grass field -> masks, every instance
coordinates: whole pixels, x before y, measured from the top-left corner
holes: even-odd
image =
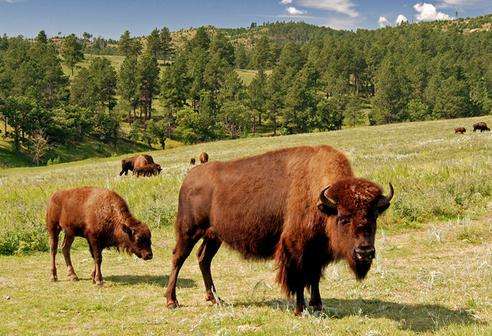
[[[334,132],[216,142],[152,152],[153,157],[165,167],[162,176],[147,179],[117,176],[120,158],[95,159],[37,168],[0,169],[0,248],[0,317],[0,335],[117,335],[217,334],[222,335],[321,335],[490,335],[492,331],[492,224],[491,181],[492,135],[488,133],[452,134],[455,126],[469,126],[480,119],[492,124],[492,117],[487,117],[355,128]],[[212,307],[205,303],[201,276],[194,254],[187,260],[180,274],[178,297],[183,307],[172,311],[165,308],[164,292],[170,265],[170,256],[174,241],[172,226],[175,217],[177,194],[190,158],[205,149],[213,160],[223,160],[255,154],[283,146],[330,144],[345,151],[359,176],[367,177],[385,186],[390,180],[397,191],[392,205],[380,222],[377,238],[378,257],[366,281],[358,284],[343,263],[328,266],[321,288],[325,309],[321,315],[308,314],[300,318],[293,317],[293,302],[285,299],[274,281],[275,272],[273,262],[257,263],[247,262],[225,247],[220,250],[212,266],[219,295],[227,302],[220,307]],[[58,258],[60,283],[49,283],[49,257],[43,219],[47,198],[56,189],[93,184],[114,189],[127,199],[136,217],[146,221],[153,228],[154,260],[147,262],[111,251],[106,251],[103,264],[104,287],[96,288],[89,279],[92,262],[84,240],[76,240],[73,261],[81,281],[73,283],[66,280],[61,254]]]

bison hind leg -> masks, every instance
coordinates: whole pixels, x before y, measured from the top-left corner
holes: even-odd
[[[221,245],[221,241],[219,239],[213,238],[204,237],[203,241],[199,249],[197,254],[199,265],[202,275],[204,283],[206,294],[205,299],[215,304],[220,303],[222,300],[216,295],[216,291],[211,272],[211,261],[218,251]]]

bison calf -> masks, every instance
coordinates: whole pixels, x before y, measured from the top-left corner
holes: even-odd
[[[201,164],[207,163],[209,161],[209,157],[207,153],[206,152],[202,152],[199,156],[199,160]]]
[[[142,167],[135,168],[133,172],[133,174],[137,176],[138,177],[142,175],[147,177],[160,174],[162,170],[161,166],[158,164],[149,164]]]
[[[111,190],[88,187],[74,189],[61,190],[54,193],[50,199],[46,215],[46,224],[50,240],[51,258],[52,280],[57,282],[56,256],[60,231],[64,231],[64,239],[62,249],[64,257],[68,270],[68,275],[73,281],[78,280],[71,261],[70,249],[75,237],[83,237],[87,239],[90,251],[95,263],[92,279],[95,284],[102,285],[103,279],[101,272],[102,252],[103,248],[115,247],[120,250],[132,253],[145,260],[152,260],[151,233],[147,225],[139,221],[132,216],[124,199]]]
[[[466,132],[466,128],[462,127],[458,127],[454,129],[455,134],[464,134]]]

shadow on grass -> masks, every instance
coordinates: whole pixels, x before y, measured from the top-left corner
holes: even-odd
[[[473,324],[480,325],[485,323],[476,319],[470,312],[464,309],[452,309],[436,304],[409,304],[378,300],[350,299],[327,299],[323,301],[324,309],[322,314],[320,314],[320,318],[324,318],[341,319],[347,317],[354,317],[385,318],[398,322],[399,329],[404,330],[410,330],[416,332],[436,331],[449,325],[469,325]],[[234,306],[266,306],[283,310],[293,310],[293,306],[289,301],[283,300],[271,300],[263,302],[247,302],[235,303]]]
[[[161,276],[151,275],[112,275],[110,276],[105,276],[104,280],[127,285],[142,284],[148,284],[155,285],[163,287],[167,287],[168,279],[168,275]],[[183,278],[179,278],[177,282],[177,288],[192,288],[197,286],[195,281],[191,279]]]

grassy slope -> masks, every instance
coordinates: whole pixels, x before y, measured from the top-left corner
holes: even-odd
[[[0,316],[9,316],[8,320],[0,325],[0,334],[65,334],[69,329],[75,334],[168,334],[172,331],[184,334],[326,334],[333,333],[350,335],[427,334],[469,335],[490,334],[492,315],[491,294],[492,232],[491,211],[486,209],[490,199],[491,133],[469,133],[463,136],[453,135],[452,128],[459,125],[469,126],[478,118],[357,128],[336,132],[218,142],[153,152],[154,157],[166,168],[161,176],[147,179],[117,178],[119,158],[90,160],[39,168],[19,168],[0,171],[0,183],[6,192],[0,194],[0,248],[21,239],[15,250],[22,251],[47,248],[43,227],[43,213],[48,195],[56,189],[84,185],[105,186],[116,190],[127,199],[136,216],[148,222],[154,229],[155,259],[148,263],[113,252],[106,252],[103,273],[106,277],[105,288],[96,288],[87,280],[92,264],[84,242],[79,239],[73,259],[82,281],[73,284],[65,281],[61,255],[58,260],[61,283],[49,284],[49,253],[0,257]],[[222,248],[213,264],[218,292],[229,304],[212,308],[203,302],[202,280],[194,254],[190,257],[182,271],[178,296],[184,307],[175,311],[166,310],[164,295],[173,240],[171,224],[174,219],[178,189],[190,158],[205,149],[213,159],[229,159],[263,152],[271,149],[302,144],[331,144],[346,151],[359,175],[370,178],[382,184],[392,181],[396,189],[396,199],[386,215],[382,218],[377,240],[378,258],[366,282],[356,283],[343,264],[328,267],[321,289],[326,311],[319,317],[293,318],[292,303],[284,299],[274,281],[273,263],[248,263],[226,248]],[[492,124],[491,116],[482,119]]]

